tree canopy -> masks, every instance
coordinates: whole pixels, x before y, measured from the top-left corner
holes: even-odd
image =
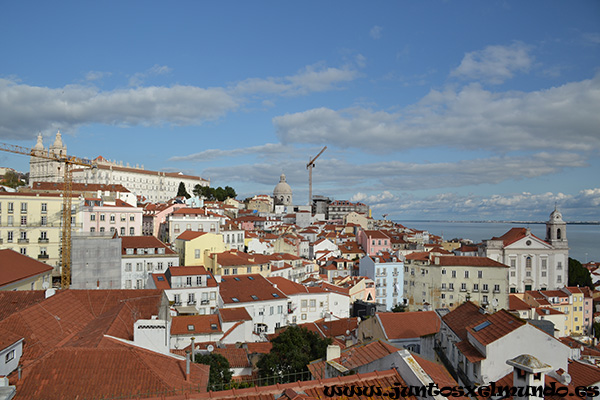
[[[228,360],[222,355],[214,353],[207,354],[195,354],[195,362],[202,364],[209,365],[210,369],[208,385],[209,390],[220,390],[224,389],[226,385],[230,384],[232,376],[232,372]]]
[[[184,182],[180,182],[178,189],[177,196],[178,197],[184,196],[186,199],[191,197],[187,191],[185,187],[185,186]]]
[[[25,185],[25,184],[20,178],[19,174],[13,171],[8,170],[5,174],[1,182],[4,185],[12,188],[16,188],[16,187]]]
[[[594,288],[592,280],[590,273],[579,261],[575,259],[569,258],[568,278],[568,282],[569,286],[586,286],[593,290]]]
[[[291,326],[287,328],[278,336],[271,341],[273,346],[269,354],[265,355],[258,363],[259,373],[261,377],[267,377],[278,376],[283,378],[280,382],[294,381],[294,377],[287,375],[308,371],[307,365],[314,360],[325,357],[328,345],[333,341],[329,338],[323,339],[315,333],[308,331],[305,327]]]
[[[219,201],[223,201],[229,198],[233,198],[237,197],[237,193],[232,187],[228,186],[224,188],[221,187],[213,188],[196,184],[193,190],[193,195],[204,197],[206,200],[211,201],[215,200]]]

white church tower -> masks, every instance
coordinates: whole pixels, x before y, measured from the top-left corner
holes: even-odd
[[[562,214],[555,207],[554,211],[550,215],[549,221],[546,224],[546,241],[550,244],[556,249],[568,249],[568,244],[566,228],[567,224],[562,218]]]
[[[63,172],[60,163],[43,158],[31,156],[30,161],[30,178],[29,176],[30,185],[34,182],[62,182],[63,178]],[[60,131],[58,131],[53,144],[46,150],[43,144],[43,138],[40,132],[37,138],[37,142],[34,148],[35,154],[53,155],[63,156],[67,154],[67,147],[63,144]]]

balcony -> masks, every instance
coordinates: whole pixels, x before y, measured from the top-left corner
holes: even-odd
[[[38,241],[38,243],[49,243],[49,239],[47,238],[39,238]]]
[[[209,304],[209,300],[201,300],[201,305],[207,305]]]
[[[49,255],[47,254],[40,254],[36,257],[39,259],[49,259]]]
[[[176,306],[181,306],[182,302],[181,304],[181,301],[174,301],[173,305]]]
[[[18,239],[18,243],[21,244],[27,244],[29,243],[29,239],[25,239],[22,238]]]
[[[194,300],[192,301],[188,301],[187,304],[188,306],[192,305],[196,305],[196,301]]]

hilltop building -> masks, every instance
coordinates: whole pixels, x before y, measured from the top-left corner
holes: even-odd
[[[286,177],[285,174],[281,174],[280,178],[280,182],[276,185],[274,189],[273,194],[275,205],[280,205],[289,206],[293,205],[292,196],[292,190],[290,186],[286,181]]]
[[[73,183],[100,184],[111,185],[118,184],[123,185],[133,193],[153,202],[166,201],[176,196],[180,182],[184,182],[187,192],[191,194],[195,185],[209,186],[210,182],[200,177],[181,174],[146,170],[141,166],[130,167],[128,163],[125,167],[122,162],[109,161],[100,156],[95,159],[98,168],[73,169]],[[63,182],[63,167],[60,163],[40,157],[31,156],[30,163],[30,183],[37,182]],[[33,149],[36,154],[46,154],[67,155],[67,147],[63,142],[60,132],[58,132],[53,143],[48,149],[44,148],[42,134],[38,135],[37,142]]]
[[[533,290],[547,290],[560,289],[568,283],[568,265],[569,251],[566,228],[566,224],[562,218],[562,214],[556,208],[550,215],[549,220],[546,224],[547,232],[545,241],[532,234],[528,228],[513,228],[503,235],[485,241],[480,249],[480,254],[510,267],[509,278],[509,288],[511,293],[522,292]]]

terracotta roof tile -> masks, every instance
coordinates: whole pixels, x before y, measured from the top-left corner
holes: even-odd
[[[36,291],[0,291],[0,321],[13,314],[14,313],[27,308],[32,305],[39,303],[45,299],[45,291],[41,290]]]
[[[572,378],[572,385],[577,386],[590,386],[595,384],[600,381],[600,367],[592,365],[579,361],[569,360],[568,371]]]
[[[283,292],[276,288],[265,278],[259,274],[250,274],[246,275],[234,275],[222,276],[220,284],[220,295],[225,304],[231,304],[258,301],[281,299],[288,298]]]
[[[200,232],[196,231],[186,230],[177,237],[176,239],[189,241],[197,238],[206,234],[208,233],[206,232]]]
[[[468,340],[464,340],[455,344],[457,348],[471,363],[475,363],[485,359],[485,358]]]
[[[178,316],[172,318],[171,323],[171,335],[177,335],[207,334],[221,332],[222,330],[218,315],[214,314],[210,314],[206,315]]]
[[[22,280],[42,274],[48,274],[53,268],[47,264],[38,261],[14,251],[10,249],[0,250],[0,287],[8,285]]]
[[[478,323],[467,325],[467,332],[473,336],[478,342],[485,346],[490,344],[522,326],[526,324],[526,322],[516,317],[505,310],[501,310],[495,313],[487,315],[485,319],[486,322],[486,326],[481,327],[483,323]]]
[[[498,262],[487,257],[465,256],[440,256],[438,257],[434,257],[437,266],[439,258],[439,266],[467,266],[490,267],[495,267],[508,268],[508,266],[504,264]]]
[[[377,313],[376,316],[381,323],[388,340],[408,338],[414,338],[421,337],[437,333],[440,329],[440,317],[433,311],[419,311],[417,312],[389,313]]]
[[[224,322],[245,321],[252,320],[252,319],[247,310],[243,307],[233,307],[231,308],[218,308],[218,312],[221,316],[222,321]]]
[[[469,301],[462,304],[442,318],[443,322],[462,340],[467,339],[467,334],[466,327],[473,324],[477,324],[486,319],[486,314],[480,312],[478,306]]]
[[[126,249],[136,249],[140,248],[144,249],[149,248],[156,249],[161,248],[165,249],[165,254],[172,254],[170,255],[177,254],[172,250],[164,243],[155,237],[153,236],[121,236],[122,250],[122,255],[126,255]],[[155,255],[159,255],[156,252]]]
[[[242,348],[217,348],[213,349],[215,354],[219,354],[225,357],[229,362],[231,368],[247,368],[251,366],[248,357],[246,350]]]

